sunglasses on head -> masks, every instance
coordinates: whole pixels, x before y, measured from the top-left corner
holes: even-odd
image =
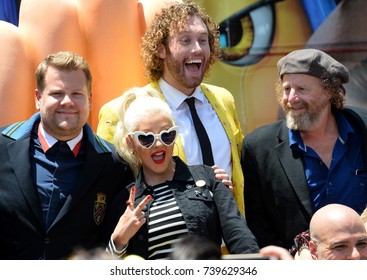
[[[150,148],[156,143],[156,139],[159,139],[163,144],[167,146],[171,146],[174,142],[176,138],[178,130],[178,126],[174,126],[167,130],[162,130],[159,134],[155,134],[151,132],[147,132],[137,131],[130,133],[129,134],[129,135],[133,135],[134,137],[141,146],[145,148]]]

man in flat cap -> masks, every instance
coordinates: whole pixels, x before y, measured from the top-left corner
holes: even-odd
[[[278,61],[279,82],[277,86],[276,95],[286,118],[259,128],[244,138],[241,161],[245,180],[244,194],[246,219],[250,228],[258,240],[259,246],[276,245],[289,249],[293,244],[293,238],[299,233],[308,229],[310,220],[314,212],[325,205],[332,203],[344,204],[352,208],[360,214],[367,205],[367,128],[367,112],[359,108],[344,108],[345,91],[343,85],[348,82],[349,76],[348,70],[340,63],[324,52],[313,49],[302,49],[290,53]]]

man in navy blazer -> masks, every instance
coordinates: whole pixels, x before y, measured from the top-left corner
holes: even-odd
[[[367,112],[360,108],[344,108],[345,91],[343,85],[348,82],[349,72],[343,65],[322,51],[311,49],[304,49],[292,52],[278,61],[279,83],[277,87],[277,98],[286,118],[261,127],[249,134],[244,138],[241,160],[245,181],[244,196],[246,217],[249,227],[259,242],[259,246],[276,245],[289,249],[293,244],[294,236],[308,229],[310,220],[314,212],[325,205],[332,203],[345,204],[361,214],[367,203],[367,132],[366,128]]]
[[[92,79],[88,64],[81,56],[70,52],[61,52],[47,56],[41,63],[36,70],[37,87],[35,94],[36,107],[39,111],[27,121],[16,123],[0,129],[0,221],[1,225],[0,236],[0,259],[62,259],[70,257],[73,251],[81,248],[88,249],[106,246],[119,217],[114,215],[115,211],[112,206],[120,204],[114,200],[118,197],[123,202],[124,197],[128,198],[125,186],[133,180],[133,175],[127,164],[118,157],[112,145],[94,134],[87,122],[90,110],[91,88]]]

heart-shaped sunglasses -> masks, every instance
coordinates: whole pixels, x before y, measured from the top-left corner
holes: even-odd
[[[161,131],[159,134],[155,134],[151,132],[147,132],[137,131],[130,133],[127,134],[129,135],[133,135],[134,137],[141,146],[145,148],[150,148],[155,144],[157,139],[159,139],[163,144],[167,146],[171,146],[174,142],[177,136],[178,130],[178,126],[174,126],[170,128],[171,129]]]

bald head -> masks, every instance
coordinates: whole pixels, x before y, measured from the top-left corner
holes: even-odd
[[[310,234],[312,238],[320,238],[332,229],[332,231],[346,232],[350,232],[356,229],[363,229],[363,223],[361,218],[357,212],[351,208],[344,205],[338,204],[330,204],[323,207],[317,211],[313,216],[310,223]]]
[[[310,243],[310,249],[311,253],[315,259],[337,259],[362,258],[367,258],[367,234],[362,220],[358,213],[346,206],[338,204],[330,204],[318,210],[313,216],[310,223],[310,234],[312,245]]]

